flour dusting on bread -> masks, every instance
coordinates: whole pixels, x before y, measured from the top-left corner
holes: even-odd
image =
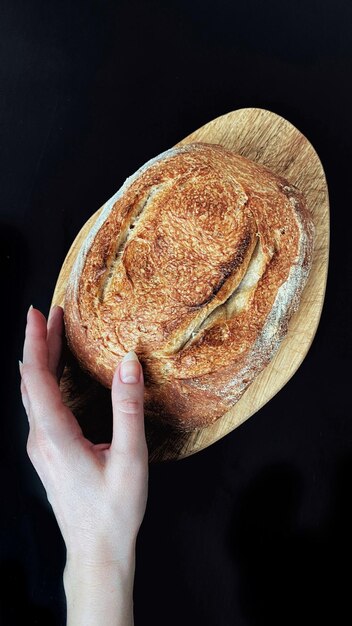
[[[216,145],[196,143],[169,150],[150,160],[124,182],[122,187],[104,206],[76,258],[67,287],[65,303],[65,324],[69,345],[83,367],[105,386],[110,387],[116,365],[126,351],[135,350],[143,364],[145,377],[145,409],[149,418],[169,423],[183,430],[189,430],[212,423],[230,408],[273,357],[286,333],[290,319],[296,310],[311,267],[314,232],[312,220],[301,192],[287,181],[264,167]]]

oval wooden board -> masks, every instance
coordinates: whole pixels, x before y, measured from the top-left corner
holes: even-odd
[[[146,424],[150,460],[181,459],[205,448],[232,431],[262,407],[286,384],[299,367],[307,353],[314,337],[319,321],[323,304],[327,277],[329,245],[329,209],[327,185],[322,165],[314,149],[307,139],[289,122],[276,114],[262,109],[246,108],[226,114],[208,123],[181,141],[178,145],[199,141],[219,144],[254,161],[261,163],[299,187],[305,194],[312,214],[316,229],[313,264],[307,284],[304,290],[299,310],[291,320],[288,333],[275,357],[248,389],[237,404],[213,425],[182,435],[167,428],[155,429],[153,425]],[[65,400],[76,414],[92,438],[105,439],[96,427],[97,422],[111,421],[110,392],[81,372],[71,354],[71,363],[66,370],[61,386]],[[84,239],[100,213],[101,208],[85,224],[72,244],[59,275],[52,302],[63,306],[66,283],[73,263]]]

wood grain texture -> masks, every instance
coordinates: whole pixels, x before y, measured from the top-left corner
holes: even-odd
[[[327,185],[322,165],[312,145],[294,126],[280,116],[262,109],[246,108],[221,116],[202,127],[181,141],[178,145],[199,141],[221,144],[226,148],[264,165],[276,173],[283,176],[302,190],[306,196],[316,229],[312,270],[302,296],[300,308],[290,321],[289,331],[276,356],[246,391],[238,403],[214,424],[182,435],[170,428],[147,425],[147,437],[151,460],[180,459],[199,451],[218,440],[236,428],[269,401],[288,381],[297,370],[307,353],[314,337],[319,321],[324,299],[328,266],[329,242],[329,209]],[[72,355],[68,354],[68,362],[61,385],[65,402],[72,408],[87,435],[96,441],[105,440],[111,433],[111,412],[110,393],[80,370]],[[70,248],[59,275],[51,305],[59,304],[63,306],[66,283],[73,264],[80,247],[88,232],[100,213],[101,208],[84,225]]]

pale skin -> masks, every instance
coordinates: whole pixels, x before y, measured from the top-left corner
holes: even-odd
[[[67,602],[67,626],[133,626],[133,587],[135,564],[135,542],[146,508],[148,476],[148,454],[144,429],[143,396],[144,387],[142,367],[134,353],[129,353],[117,366],[112,384],[113,434],[111,443],[95,445],[85,438],[73,414],[63,403],[59,386],[62,364],[63,313],[62,307],[53,307],[48,321],[39,310],[32,308],[28,311],[22,364],[20,362],[22,399],[29,421],[28,454],[44,486],[66,545],[67,557],[64,573],[64,585]]]

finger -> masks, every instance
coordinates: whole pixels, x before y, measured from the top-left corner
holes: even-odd
[[[26,389],[25,384],[22,378],[22,369],[23,365],[21,361],[19,359],[19,368],[21,380],[20,387],[21,394],[22,400],[23,405],[27,414],[28,420],[30,419],[30,410],[28,394]]]
[[[24,385],[28,410],[31,422],[35,429],[39,429],[52,439],[56,439],[58,443],[62,440],[63,444],[69,438],[76,437],[81,434],[81,430],[71,411],[63,404],[60,390],[56,378],[49,369],[48,361],[47,332],[46,319],[39,310],[31,309],[28,314],[24,348],[24,353],[22,371],[22,378]]]
[[[34,362],[38,366],[48,368],[48,350],[46,341],[47,337],[47,326],[45,317],[38,309],[30,308],[27,314],[27,323],[25,331],[25,337],[23,353],[23,364],[27,365]]]
[[[144,385],[142,368],[135,353],[131,351],[124,358],[117,368],[114,375],[112,387],[113,423],[113,437],[111,447],[116,450],[130,453],[133,452],[141,453],[145,451],[146,445],[144,423],[144,411],[143,407]]]
[[[63,348],[62,350],[63,338],[63,309],[59,306],[54,306],[50,312],[47,325],[47,336],[48,358],[48,363],[49,369],[59,380],[62,367],[62,356]]]
[[[62,337],[62,347],[61,354],[58,365],[57,370],[57,377],[59,383],[61,379],[64,371],[67,359],[68,348],[66,336],[65,332],[63,330]]]

